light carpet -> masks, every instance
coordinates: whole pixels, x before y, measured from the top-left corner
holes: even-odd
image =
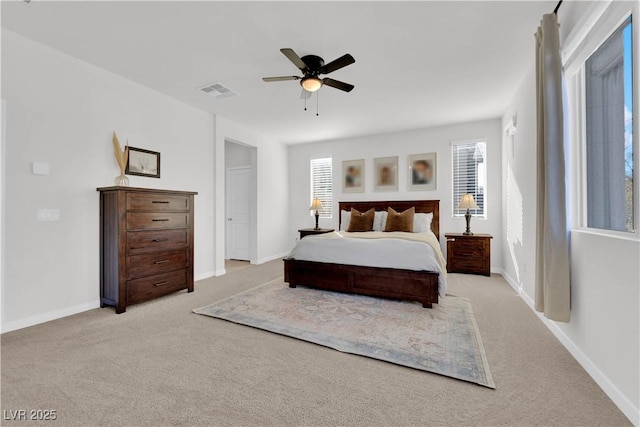
[[[290,288],[280,278],[213,304],[192,311],[197,313],[261,329],[332,348],[342,352],[365,356],[420,370],[439,374],[489,387],[495,388],[469,299],[452,296],[443,297],[432,309],[424,309],[421,304],[304,288]]]

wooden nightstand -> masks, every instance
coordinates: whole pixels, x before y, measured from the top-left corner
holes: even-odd
[[[324,228],[316,229],[312,228],[308,228],[306,229],[299,229],[300,239],[304,238],[305,236],[312,235],[316,235],[321,234],[330,233],[334,231],[334,229],[322,229]]]
[[[463,273],[478,274],[490,276],[490,247],[492,236],[488,234],[481,234],[465,235],[461,233],[446,233],[445,236],[447,240],[447,272],[452,273]]]

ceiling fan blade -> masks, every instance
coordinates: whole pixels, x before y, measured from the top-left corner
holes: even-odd
[[[303,88],[300,97],[300,99],[310,99],[313,93],[306,90]]]
[[[347,66],[351,64],[355,63],[355,59],[350,54],[346,54],[341,57],[323,66],[321,70],[321,74],[327,74]]]
[[[279,77],[263,77],[262,80],[266,82],[289,81],[287,80],[298,80],[301,78],[297,76],[281,76]]]
[[[353,85],[339,81],[329,78],[325,78],[321,81],[326,85],[346,92],[350,92],[354,87]]]
[[[283,48],[279,50],[297,67],[302,71],[303,71],[307,69],[307,65],[302,60],[296,53],[293,49],[287,48]]]

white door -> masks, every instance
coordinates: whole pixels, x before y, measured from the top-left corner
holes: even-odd
[[[227,224],[226,230],[227,234],[227,258],[239,260],[249,260],[250,232],[250,199],[251,177],[251,168],[235,168],[228,169],[226,174]]]

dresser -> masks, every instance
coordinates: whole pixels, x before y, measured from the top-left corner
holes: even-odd
[[[114,306],[116,313],[123,313],[128,305],[152,299],[177,291],[185,289],[189,292],[193,292],[194,214],[194,197],[196,192],[173,191],[128,187],[108,187],[96,189],[100,192],[100,289],[101,307]]]
[[[461,233],[446,233],[445,236],[447,240],[447,272],[452,273],[465,273],[478,274],[490,276],[490,249],[492,236],[488,234],[481,234],[465,235]]]

